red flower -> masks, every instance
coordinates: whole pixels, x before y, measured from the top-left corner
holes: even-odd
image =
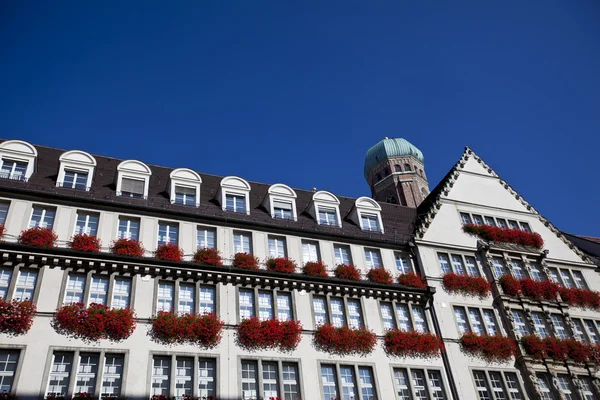
[[[190,314],[176,315],[173,313],[160,311],[152,320],[152,326],[148,334],[153,340],[159,343],[168,345],[176,343],[178,344],[189,343],[204,348],[212,348],[220,343],[222,336],[222,331],[224,324],[214,313],[198,314]]]
[[[73,250],[87,252],[99,252],[101,247],[101,241],[95,236],[90,235],[86,234],[77,234],[73,236],[71,241],[69,245]]]
[[[19,243],[30,246],[40,247],[47,248],[53,248],[56,241],[58,237],[50,228],[35,227],[22,231],[18,239]]]
[[[318,261],[316,262],[308,262],[304,265],[303,270],[303,272],[305,275],[321,277],[328,277],[328,272],[327,274],[326,265],[322,263],[324,262]]]
[[[83,303],[73,303],[75,304],[65,305],[58,308],[52,322],[53,327],[57,333],[91,342],[106,339],[117,342],[127,339],[132,334],[136,327],[135,314],[132,309],[110,309],[109,307],[93,302],[87,309]]]
[[[377,339],[375,333],[363,328],[356,329],[345,326],[337,328],[330,324],[325,324],[318,327],[314,335],[314,344],[316,348],[322,351],[337,355],[356,355],[365,356],[371,353],[374,349]]]
[[[510,296],[517,297],[521,295],[536,300],[556,300],[556,294],[560,287],[555,283],[549,280],[537,281],[527,278],[519,280],[506,275],[501,277],[499,281],[505,293]]]
[[[5,227],[3,223],[1,226],[0,224],[0,239],[3,239],[5,230]]]
[[[0,332],[8,335],[15,336],[24,334],[28,332],[32,326],[34,317],[37,310],[36,305],[29,300],[20,301],[15,299],[8,301],[0,299]]]
[[[139,241],[132,239],[121,238],[117,240],[111,245],[110,250],[113,254],[117,255],[135,257],[139,258],[143,257],[145,253],[145,249]]]
[[[488,296],[491,291],[491,285],[484,277],[473,277],[466,275],[459,275],[452,273],[448,273],[443,276],[443,286],[446,291],[450,293],[457,293],[466,296],[478,297],[478,298],[482,299]]]
[[[280,257],[276,258],[269,258],[266,262],[266,266],[268,271],[272,271],[284,273],[295,273],[297,266],[294,260],[289,259],[284,257]]]
[[[387,284],[392,284],[393,280],[392,275],[383,267],[376,267],[369,270],[367,274],[367,279],[372,282],[376,283]]]
[[[464,224],[462,229],[465,233],[477,236],[487,241],[498,242],[513,243],[528,247],[533,247],[538,249],[542,248],[544,244],[543,240],[539,234],[534,232],[528,232],[518,229],[502,228],[486,225]]]
[[[400,285],[409,286],[407,287],[426,288],[427,286],[427,280],[426,278],[411,272],[411,273],[402,274],[398,276],[397,281]]]
[[[353,280],[356,281],[361,279],[360,271],[353,265],[338,264],[334,272],[334,276],[339,279]]]
[[[259,260],[251,254],[241,252],[235,254],[234,259],[232,264],[234,267],[251,270],[260,270],[259,264]]]
[[[519,297],[521,289],[521,284],[519,280],[509,275],[504,275],[498,280],[505,294],[514,297]]]
[[[194,255],[193,260],[197,263],[208,265],[221,266],[223,265],[221,256],[219,250],[212,248],[204,248],[202,249],[198,249]]]
[[[462,336],[460,340],[462,350],[486,361],[490,363],[497,362],[504,362],[516,355],[517,348],[516,344],[512,338],[506,337],[499,335],[492,336],[488,335],[478,335],[471,333],[467,333]]]
[[[560,286],[558,290],[563,301],[574,307],[580,307],[580,308],[596,310],[600,309],[600,293],[591,290],[575,288],[568,288]]]
[[[166,243],[161,245],[156,249],[155,254],[155,258],[159,260],[171,261],[175,262],[179,262],[183,261],[184,251],[176,244],[170,243]]]
[[[430,358],[438,356],[443,348],[443,340],[437,336],[430,333],[423,333],[415,331],[404,331],[396,329],[387,330],[384,337],[384,349],[389,356],[397,357]]]
[[[238,326],[236,342],[241,347],[250,351],[270,349],[274,349],[278,348],[281,351],[287,352],[295,350],[301,340],[302,326],[299,321],[281,321],[277,319],[261,320],[255,316],[242,321]]]

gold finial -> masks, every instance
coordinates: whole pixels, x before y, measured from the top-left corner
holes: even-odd
[[[314,193],[317,191],[316,187],[313,187],[312,190],[313,194]]]
[[[390,139],[387,137],[388,136],[384,137],[384,140]]]

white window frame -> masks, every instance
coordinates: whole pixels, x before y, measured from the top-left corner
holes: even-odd
[[[117,167],[117,175],[116,196],[122,196],[122,190],[121,192],[123,178],[126,178],[136,180],[142,180],[144,183],[144,188],[143,199],[148,199],[149,183],[152,173],[150,168],[145,164],[136,160],[127,160],[120,163]]]
[[[434,397],[434,393],[441,392],[444,399],[448,399],[449,393],[448,389],[444,380],[444,374],[439,368],[415,367],[403,365],[391,365],[395,395],[396,397],[401,390],[403,398],[407,398],[411,400],[416,399],[420,399],[423,397],[419,397],[419,393],[425,393],[427,399],[433,399],[439,397]],[[406,384],[402,386],[398,386],[397,371],[403,371],[406,379]],[[439,379],[440,386],[432,386],[432,374],[436,374]],[[424,380],[422,385],[415,385],[415,373],[420,373],[420,378]]]
[[[175,204],[176,198],[176,187],[178,186],[187,188],[195,190],[195,207],[198,207],[200,204],[200,197],[202,180],[199,174],[192,170],[187,168],[180,168],[172,171],[170,175],[170,200],[172,204]]]
[[[27,181],[33,174],[35,167],[36,160],[38,155],[37,150],[34,146],[26,142],[19,140],[10,140],[0,143],[0,169],[2,168],[5,159],[13,161],[22,162],[27,164],[27,168],[24,175],[24,181]]]
[[[179,223],[176,222],[160,220],[157,226],[157,247],[166,244],[173,244],[178,245],[179,243],[180,228]],[[176,238],[174,243],[171,241],[170,236],[172,230],[176,230]],[[161,242],[161,227],[165,227],[165,239]]]
[[[232,231],[232,239],[233,253],[234,255],[241,252],[244,252],[248,254],[253,254],[253,241],[252,232],[244,231]],[[248,243],[249,251],[245,251],[244,246],[244,237],[248,237],[249,239]],[[237,249],[236,248],[236,235],[240,235],[240,249]],[[242,251],[236,251],[240,250]]]
[[[345,296],[313,295],[311,298],[311,307],[314,326],[319,326],[326,322],[338,327],[344,326],[355,327],[365,326],[365,314],[362,299]],[[323,323],[320,323],[317,319],[315,304],[319,303],[324,300],[324,314],[325,314]],[[340,312],[334,312],[334,308],[332,306],[332,299],[341,304]],[[349,301],[358,302],[358,307],[354,307],[352,308],[348,306]],[[356,320],[359,319],[358,326],[354,326]],[[340,320],[341,324],[335,322],[335,320]],[[358,309],[358,313],[352,312]]]
[[[138,222],[138,228],[137,237],[133,240],[139,240],[141,229],[141,218],[133,216],[125,215],[119,215],[117,221],[116,236],[118,240],[120,237],[120,225],[122,220],[127,220],[127,226],[122,237],[128,239],[132,239],[131,230],[131,222]]]
[[[372,248],[364,248],[363,250],[365,262],[365,267],[369,270],[375,268],[383,268],[384,266],[382,255],[380,249]],[[374,259],[373,254],[378,254],[379,261],[379,265],[374,264]]]
[[[436,252],[438,266],[442,274],[450,272],[457,274],[460,274],[455,267],[453,257],[460,257],[462,267],[466,275],[474,277],[482,276],[481,273],[481,269],[479,263],[475,254],[465,254],[457,252]],[[468,258],[474,259],[474,264],[476,275],[473,274],[474,271],[469,267]],[[441,258],[445,258],[449,271],[445,272],[442,267]]]
[[[341,217],[339,208],[340,202],[338,198],[330,192],[324,191],[318,191],[313,194],[312,201],[312,207],[309,206],[309,212],[317,222],[318,225],[322,225],[319,216],[319,207],[330,209],[335,210],[336,224],[328,224],[325,226],[336,226],[341,227],[342,225]]]
[[[233,196],[244,197],[245,201],[245,214],[250,215],[250,202],[249,198],[251,187],[249,183],[245,180],[241,178],[234,176],[227,176],[222,179],[220,185],[219,190],[217,194],[217,198],[220,199],[221,206],[223,211],[228,211],[226,205],[226,197],[229,195]]]
[[[318,241],[306,240],[302,240],[301,244],[302,250],[302,261],[304,265],[308,262],[319,262],[321,259],[321,253],[320,244]],[[316,257],[313,257],[313,252],[315,253]]]
[[[30,215],[28,226],[28,228],[33,228],[32,224],[33,220],[32,220],[35,209],[38,208],[42,209],[42,214],[39,222],[35,227],[41,227],[51,229],[53,229],[57,216],[57,208],[55,207],[38,204],[33,204]],[[52,224],[49,226],[42,226],[42,224],[48,224],[45,221],[47,214],[50,211],[54,212],[54,216],[52,220]]]
[[[349,245],[339,244],[335,244],[333,245],[334,253],[334,257],[335,263],[336,265],[340,264],[344,264],[348,265],[353,264],[353,262],[351,248]],[[343,258],[342,249],[343,249],[347,250],[347,254],[348,262],[344,262]],[[338,255],[338,251],[339,253],[339,258]]]
[[[355,201],[355,205],[350,217],[363,231],[384,233],[384,228],[381,216],[381,206],[373,199],[364,196],[359,198]],[[365,227],[363,223],[363,217],[373,217],[376,219],[377,229],[372,229],[369,227]]]
[[[90,217],[94,216],[98,218],[96,226],[96,232],[91,236],[98,236],[98,232],[100,223],[100,214],[96,212],[78,209],[76,213],[75,224],[73,228],[73,235],[77,235],[77,226],[80,216],[85,216],[85,222],[83,228],[82,234],[86,234],[90,235],[92,234],[85,232],[90,230],[89,226]]]
[[[291,208],[292,220],[297,221],[297,212],[296,203],[297,195],[295,191],[288,186],[283,184],[275,184],[270,186],[268,190],[268,195],[262,205],[269,211],[272,218],[283,219],[276,217],[275,212],[275,203],[277,202],[286,203],[290,204]]]
[[[288,253],[287,248],[287,241],[285,236],[267,235],[267,240],[268,258],[286,258]]]
[[[56,187],[64,187],[64,180],[66,171],[72,171],[76,173],[83,173],[87,174],[86,187],[86,191],[90,190],[92,183],[95,169],[97,165],[96,159],[88,153],[78,150],[74,150],[63,153],[59,158],[60,164],[59,172],[56,183]]]
[[[0,392],[12,393],[15,386],[15,379],[17,374],[17,370],[20,362],[21,349],[17,348],[4,348],[0,350]],[[14,363],[14,368],[10,368],[8,367]],[[11,384],[7,384],[9,380]]]
[[[328,361],[318,361],[318,370],[320,390],[320,396],[325,399],[330,400],[325,393],[324,387],[335,387],[336,399],[344,399],[348,398],[355,399],[367,399],[363,394],[363,389],[371,389],[374,395],[368,399],[382,400],[383,398],[377,383],[377,372],[374,365],[366,363],[358,363],[330,360]],[[323,373],[323,368],[331,368],[333,373],[333,382],[329,382],[324,386]],[[361,370],[369,370],[371,383],[365,384],[361,378]],[[342,374],[342,368],[350,370],[351,382],[344,378],[345,374]],[[345,388],[349,389],[347,393],[344,389]],[[352,387],[353,392],[349,393]]]
[[[217,233],[215,227],[201,226],[197,226],[196,237],[196,249],[212,248],[217,249]],[[200,243],[199,237],[202,236],[205,244],[208,244],[209,240],[208,239],[208,231],[213,233],[213,247],[205,246],[201,246]]]

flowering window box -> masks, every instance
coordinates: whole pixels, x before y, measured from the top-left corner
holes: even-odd
[[[463,226],[463,231],[468,234],[476,236],[487,241],[494,242],[511,243],[533,248],[540,249],[542,248],[544,244],[543,240],[539,234],[534,232],[527,232],[519,229],[501,228],[487,225],[465,224]]]
[[[36,311],[36,305],[27,299],[22,301],[16,300],[7,301],[0,298],[0,333],[6,334],[12,336],[22,335],[27,333],[31,328]]]
[[[334,271],[334,276],[339,279],[351,280],[356,281],[361,279],[361,275],[359,270],[353,265],[338,264]]]
[[[445,290],[450,293],[455,293],[469,297],[477,297],[481,299],[485,298],[491,294],[491,285],[484,277],[474,277],[466,275],[460,275],[453,273],[446,273],[442,278],[442,284]]]
[[[398,284],[410,287],[421,288],[427,288],[427,282],[426,278],[411,272],[411,273],[402,274],[398,276],[397,280]]]
[[[101,243],[100,239],[96,236],[84,234],[78,234],[73,236],[71,242],[69,242],[69,247],[74,250],[78,251],[87,252],[99,252],[101,248]]]
[[[328,277],[326,266],[323,262],[319,261],[315,262],[308,262],[304,265],[303,269],[303,273],[306,275],[320,277]]]
[[[270,349],[278,349],[284,352],[290,352],[296,349],[301,340],[302,326],[300,322],[292,320],[288,321],[281,321],[277,319],[261,320],[255,316],[242,321],[238,326],[236,342],[241,347],[247,350],[252,351]]]
[[[4,224],[0,225],[0,240],[4,238],[5,228]]]
[[[123,256],[135,257],[139,258],[144,257],[145,251],[144,246],[143,248],[142,243],[136,240],[132,239],[121,238],[117,240],[111,245],[110,250],[112,254]]]
[[[259,265],[259,261],[257,257],[255,257],[251,254],[245,253],[240,252],[235,254],[234,259],[232,265],[237,268],[245,269],[250,270],[258,270],[260,269]]]
[[[170,243],[166,243],[159,246],[154,253],[155,258],[159,260],[178,262],[183,261],[184,251],[176,244]]]
[[[212,248],[205,248],[197,250],[193,257],[193,261],[197,263],[208,265],[219,266],[223,265],[221,256],[219,250]]]
[[[19,243],[24,245],[37,247],[48,248],[53,248],[58,237],[53,231],[52,229],[47,228],[35,227],[22,231],[18,239]]]
[[[507,337],[500,335],[479,335],[471,333],[467,333],[462,336],[460,340],[461,347],[463,351],[472,355],[480,358],[490,363],[500,363],[508,361],[511,357],[516,355],[517,348],[516,344],[512,338]]]
[[[508,275],[504,275],[498,280],[505,294],[514,297],[524,296],[536,300],[556,300],[556,294],[558,293],[559,287],[557,284],[549,280],[537,281],[527,278],[520,280]]]
[[[393,280],[392,275],[383,267],[376,267],[369,270],[367,274],[367,279],[371,282],[383,284],[392,284]]]
[[[586,309],[596,310],[600,310],[600,293],[591,290],[575,288],[568,288],[560,286],[558,290],[562,300],[567,303],[571,306]]]
[[[215,313],[197,314],[189,314],[177,315],[173,313],[160,311],[152,320],[152,326],[148,334],[155,342],[167,345],[188,343],[203,348],[212,348],[218,345],[221,341],[224,322],[217,317]]]
[[[600,346],[596,344],[589,344],[580,342],[574,339],[561,339],[550,337],[542,338],[532,335],[522,337],[522,342],[526,353],[536,359],[543,359],[548,358],[559,361],[567,360],[571,360],[577,363],[582,363],[591,362],[596,364],[600,362]]]
[[[72,338],[82,339],[87,342],[94,342],[104,338],[114,342],[118,342],[126,339],[131,336],[136,327],[135,314],[133,310],[129,309],[111,309],[104,305],[93,303],[88,307],[81,303],[68,304],[58,308],[52,321],[52,325],[56,332]]]
[[[366,356],[372,352],[376,344],[377,338],[374,332],[370,331],[365,328],[356,329],[345,326],[337,328],[330,324],[325,324],[318,327],[314,335],[314,344],[317,349],[332,354],[344,356],[351,355],[355,355]]]
[[[443,343],[442,339],[435,335],[430,333],[423,333],[415,331],[404,331],[396,329],[387,330],[384,336],[384,350],[389,356],[398,357],[403,357],[422,358],[426,359],[438,356],[443,348]]]
[[[285,273],[295,273],[297,266],[294,260],[283,257],[279,257],[277,258],[269,258],[266,262],[266,267],[268,271],[271,271]]]

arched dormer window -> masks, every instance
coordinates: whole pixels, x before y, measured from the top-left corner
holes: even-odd
[[[170,175],[170,195],[171,203],[175,204],[198,207],[200,203],[200,191],[202,180],[200,176],[195,171],[185,168],[180,168],[172,171]]]
[[[407,171],[411,171],[411,168],[410,164],[406,163],[405,165],[404,163],[404,171],[409,172]]]
[[[249,196],[251,188],[248,182],[241,178],[233,176],[229,176],[222,179],[219,190],[218,197],[223,210],[232,212],[250,214],[250,209]]]
[[[297,196],[294,190],[288,186],[283,184],[273,184],[268,190],[268,195],[263,204],[270,213],[273,218],[297,221],[296,201]]]
[[[310,212],[317,221],[319,225],[325,225],[342,227],[339,209],[339,205],[340,203],[336,196],[329,192],[325,191],[319,191],[314,193],[312,201],[313,205],[310,210]]]
[[[351,217],[364,231],[384,232],[381,216],[381,206],[373,199],[366,197],[360,197],[355,202],[355,207]]]
[[[32,145],[26,142],[18,140],[9,140],[0,144],[0,178],[27,181],[33,173],[35,168],[35,162],[38,154],[36,148]]]
[[[402,172],[402,167],[400,165],[396,164],[395,166],[394,164],[394,172]]]
[[[150,168],[145,164],[136,160],[127,160],[120,163],[117,167],[118,174],[117,179],[117,185],[116,192],[117,196],[137,198],[142,198],[144,199],[148,197],[149,181],[151,174]]]
[[[60,163],[59,172],[56,184],[57,187],[61,187],[80,190],[89,191],[92,183],[94,171],[97,164],[95,158],[89,154],[82,151],[74,150],[63,153],[59,159]]]

